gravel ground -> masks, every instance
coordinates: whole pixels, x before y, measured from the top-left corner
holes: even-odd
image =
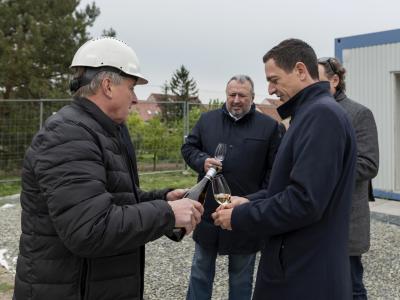
[[[180,243],[171,242],[166,238],[162,238],[154,242],[148,244],[146,255],[145,296],[145,300],[179,300],[185,298],[194,246],[191,238],[186,238]],[[369,294],[369,299],[395,300],[400,298],[400,227],[372,219],[372,241],[371,250],[363,256],[365,268],[365,281]],[[0,207],[0,263],[5,261],[11,273],[15,272],[15,257],[17,256],[20,227],[20,205],[14,203],[10,205]],[[225,257],[219,257],[217,261],[217,270],[214,286],[213,299],[218,300],[227,299],[227,262]]]

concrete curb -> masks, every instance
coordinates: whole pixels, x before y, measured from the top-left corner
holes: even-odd
[[[0,204],[4,204],[8,202],[19,202],[20,194],[16,194],[12,195],[0,197]]]
[[[379,212],[375,212],[371,211],[370,216],[371,214],[371,218],[382,222],[391,224],[395,225],[400,226],[400,216],[388,214],[383,213]]]

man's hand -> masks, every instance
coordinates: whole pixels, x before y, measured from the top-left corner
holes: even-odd
[[[203,214],[204,210],[203,206],[199,202],[186,198],[184,198],[179,200],[167,202],[171,207],[174,213],[175,217],[175,227],[181,228],[185,228],[187,234],[191,233],[195,228],[197,224],[201,222],[201,215]]]
[[[246,198],[237,196],[231,196],[230,201],[230,203],[224,204],[219,206],[216,210],[216,212],[217,212],[222,209],[234,208],[235,207],[242,204],[247,203],[250,201]]]
[[[222,165],[221,161],[218,160],[214,158],[207,158],[204,163],[204,171],[207,172],[210,168],[214,168],[218,171],[221,171],[222,169]]]
[[[168,201],[172,201],[180,199],[182,199],[185,194],[188,190],[189,189],[176,189],[171,191],[166,194],[166,200]]]
[[[241,205],[245,203],[247,203],[250,201],[246,198],[237,196],[231,196],[230,200],[230,204],[234,206],[231,207],[237,207],[235,206]]]
[[[234,207],[250,202],[247,198],[235,196],[230,197],[230,203],[226,204],[220,205],[212,215],[212,216],[214,220],[214,224],[224,229],[232,230],[231,223],[231,217],[233,209]]]
[[[217,210],[217,211],[212,214],[212,216],[214,220],[214,224],[221,227],[223,229],[232,230],[231,223],[231,217],[233,209],[234,208],[228,208],[228,205],[231,205],[229,204],[225,205],[221,205]]]

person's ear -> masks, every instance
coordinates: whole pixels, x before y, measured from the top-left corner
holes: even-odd
[[[112,92],[113,88],[111,80],[108,78],[104,78],[101,83],[101,89],[104,95],[109,98],[112,98]]]
[[[330,80],[332,82],[332,86],[336,89],[339,84],[340,80],[338,75],[336,74],[334,74]]]
[[[307,78],[308,71],[304,63],[302,62],[297,62],[295,65],[295,71],[300,80],[303,81]]]

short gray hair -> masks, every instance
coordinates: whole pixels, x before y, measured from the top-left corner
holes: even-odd
[[[90,82],[90,83],[79,88],[74,94],[74,96],[85,97],[91,96],[95,94],[99,88],[102,82],[105,78],[109,78],[112,83],[117,85],[122,83],[123,79],[124,78],[120,75],[114,72],[108,71],[100,71],[100,72],[96,74]],[[84,69],[83,70],[79,68],[76,73],[74,77],[79,77],[83,75]]]
[[[227,83],[227,87],[231,81],[237,81],[242,84],[246,83],[244,82],[249,82],[251,86],[251,92],[253,97],[255,96],[254,89],[254,83],[252,79],[249,76],[241,74],[237,74],[239,75],[233,75],[235,76],[231,77]]]

